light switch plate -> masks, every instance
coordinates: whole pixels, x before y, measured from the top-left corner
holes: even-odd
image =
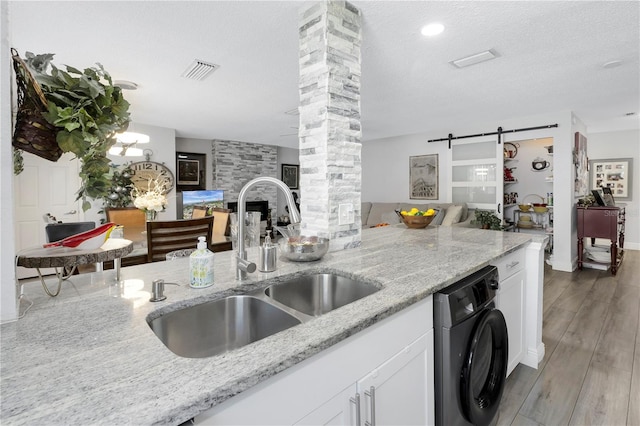
[[[352,203],[339,204],[339,225],[353,224],[355,220],[354,215],[354,211]]]

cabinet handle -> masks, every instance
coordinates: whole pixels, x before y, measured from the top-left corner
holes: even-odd
[[[371,386],[369,391],[365,391],[365,396],[369,396],[370,400],[370,414],[371,422],[365,421],[365,426],[376,426],[375,415],[375,387]]]
[[[514,261],[506,265],[507,267],[507,269],[511,269],[515,267],[519,264],[519,261]]]
[[[350,402],[354,404],[356,409],[356,426],[360,426],[361,425],[360,406],[360,394],[356,392],[355,397],[356,398],[350,397]]]

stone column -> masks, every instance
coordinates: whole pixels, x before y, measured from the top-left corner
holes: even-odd
[[[331,240],[330,251],[359,246],[361,239],[360,207],[361,203],[361,129],[360,121],[361,19],[360,11],[348,2],[327,0],[301,12],[299,32],[300,42],[300,78],[299,82],[300,102],[300,126],[299,133],[302,230],[328,235]]]

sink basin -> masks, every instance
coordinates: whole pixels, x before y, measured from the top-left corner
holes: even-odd
[[[190,358],[201,358],[213,356],[254,342],[301,323],[297,318],[263,300],[250,296],[231,296],[225,298],[193,306],[168,313],[149,322],[149,326],[166,347],[179,356]]]
[[[377,292],[378,288],[370,284],[331,273],[317,273],[294,278],[287,281],[269,286],[265,291],[266,295],[280,303],[293,309],[311,316],[319,316],[326,313]]]

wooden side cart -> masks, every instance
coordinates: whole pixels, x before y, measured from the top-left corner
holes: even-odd
[[[584,254],[584,238],[591,238],[591,244],[594,245],[596,238],[602,238],[611,240],[610,251],[610,265],[612,274],[615,275],[622,262],[624,253],[625,211],[625,207],[612,207],[590,206],[588,207],[577,207],[577,212],[578,228],[577,232],[578,256],[578,268],[581,269],[586,262],[583,258]]]

